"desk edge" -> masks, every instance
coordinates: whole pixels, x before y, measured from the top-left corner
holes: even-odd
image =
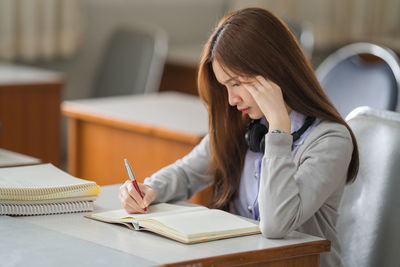
[[[330,252],[331,242],[328,240],[320,240],[318,241],[312,241],[304,243],[282,246],[283,247],[270,248],[230,254],[192,260],[172,263],[161,265],[160,266],[170,267],[177,266],[196,266],[199,264],[206,266],[210,265],[221,266],[227,266],[243,264],[245,261],[246,264],[257,263],[281,260],[303,256],[319,254],[323,252]]]
[[[203,137],[199,135],[194,135],[180,132],[155,126],[146,125],[142,123],[129,121],[124,120],[116,118],[109,118],[99,115],[97,115],[77,110],[66,105],[62,105],[61,109],[63,115],[69,119],[82,120],[105,125],[117,128],[134,131],[138,133],[145,134],[149,134],[154,135],[158,137],[170,139],[195,145],[199,143]]]

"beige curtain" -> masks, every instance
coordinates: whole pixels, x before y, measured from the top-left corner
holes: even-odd
[[[229,6],[231,10],[248,6],[259,6],[269,9],[282,18],[291,20],[308,21],[313,25],[313,29],[316,46],[330,46],[347,42],[362,41],[371,41],[387,43],[395,49],[400,49],[400,0],[228,0]]]
[[[11,60],[17,59],[24,61],[49,60],[68,57],[74,54],[79,46],[83,32],[82,10],[80,0],[0,0],[0,59]]]

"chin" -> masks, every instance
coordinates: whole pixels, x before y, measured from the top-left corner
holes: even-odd
[[[248,116],[249,118],[254,120],[261,119],[264,115],[263,114],[259,115],[261,114],[250,114],[252,113],[248,114]]]

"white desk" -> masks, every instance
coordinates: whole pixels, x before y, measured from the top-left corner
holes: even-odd
[[[33,157],[22,154],[4,149],[0,149],[0,167],[10,167],[28,165],[32,165],[41,163],[41,160]]]
[[[59,215],[20,217],[0,217],[0,262],[13,266],[122,266],[126,264],[138,266],[150,266],[203,259],[190,264],[198,264],[205,261],[227,265],[233,263],[242,264],[246,261],[253,263],[260,259],[260,254],[275,260],[292,259],[296,257],[307,257],[311,255],[319,257],[319,253],[329,250],[329,242],[320,238],[295,232],[291,234],[286,238],[273,240],[264,238],[260,235],[247,236],[190,245],[186,245],[151,233],[133,231],[123,226],[109,224],[88,219],[82,216],[88,213],[76,213]],[[120,204],[117,197],[119,185],[102,186],[102,191],[95,205],[95,212],[120,208]]]

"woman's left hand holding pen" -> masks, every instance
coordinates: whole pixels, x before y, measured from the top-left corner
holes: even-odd
[[[124,209],[129,213],[145,213],[144,209],[149,206],[151,202],[155,199],[156,194],[154,190],[148,186],[141,183],[137,183],[143,196],[143,199],[133,185],[131,180],[127,180],[120,188],[119,199]]]

